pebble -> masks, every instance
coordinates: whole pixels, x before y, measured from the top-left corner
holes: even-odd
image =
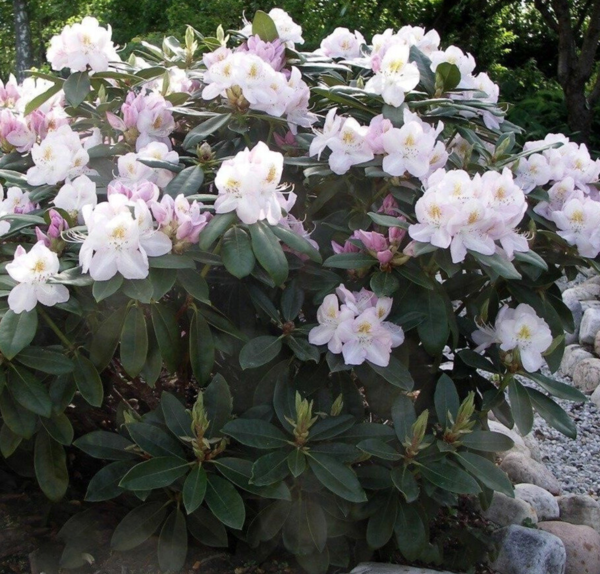
[[[580,525],[575,525],[564,522],[556,521],[538,523],[538,528],[555,535],[562,541],[565,547],[567,557],[565,574],[600,574],[600,534],[588,526]]]
[[[523,483],[515,485],[515,494],[516,498],[523,500],[532,506],[536,513],[538,520],[543,521],[558,519],[560,515],[559,505],[556,498],[546,490],[536,485]]]
[[[564,543],[559,538],[547,532],[515,525],[511,525],[499,531],[497,537],[500,544],[500,549],[496,560],[490,566],[499,574],[565,574],[566,554]]]
[[[529,483],[543,488],[553,494],[557,495],[561,493],[561,486],[559,482],[546,466],[521,453],[511,453],[505,457],[500,466],[514,483]]]

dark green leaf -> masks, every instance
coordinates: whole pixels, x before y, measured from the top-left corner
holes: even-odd
[[[168,456],[163,456],[150,459],[138,464],[134,467],[125,475],[121,481],[120,486],[129,490],[149,490],[166,487],[172,484],[173,482],[187,473],[190,467],[188,462],[178,457]]]
[[[184,150],[195,151],[196,146],[200,145],[207,137],[217,131],[224,126],[227,125],[231,117],[230,113],[216,115],[206,120],[188,132],[183,143]]]
[[[8,388],[17,402],[25,408],[39,415],[46,417],[50,417],[52,412],[52,404],[46,388],[42,384],[30,371],[20,367],[11,366],[7,380]]]
[[[117,461],[101,468],[91,480],[88,485],[85,500],[89,502],[99,502],[113,499],[121,495],[125,490],[120,487],[119,484],[125,474],[132,468],[133,461]]]
[[[72,106],[76,108],[85,100],[91,89],[90,79],[87,71],[81,72],[73,72],[63,84],[63,88],[67,102]]]
[[[90,359],[98,370],[102,371],[106,368],[113,358],[119,339],[126,313],[124,308],[116,310],[102,323],[93,335],[90,347]]]
[[[370,455],[384,460],[395,461],[402,459],[404,457],[398,451],[388,444],[381,440],[377,439],[368,439],[357,443],[357,448]]]
[[[11,360],[22,350],[30,344],[36,334],[38,323],[37,313],[35,309],[34,310],[17,314],[10,310],[5,313],[0,323],[0,351],[7,359]]]
[[[357,253],[342,253],[334,255],[325,260],[323,264],[326,267],[330,267],[342,269],[360,269],[370,267],[375,264],[378,263],[376,259],[369,255],[364,253],[359,252]]]
[[[26,366],[45,373],[57,375],[61,375],[69,373],[74,370],[74,364],[68,357],[61,353],[40,347],[29,346],[25,348],[17,355],[16,360]]]
[[[192,437],[194,436],[191,430],[192,421],[191,417],[181,402],[173,395],[167,392],[163,392],[161,396],[161,408],[167,425],[170,431],[177,437]]]
[[[205,228],[201,232],[199,240],[199,249],[207,252],[214,242],[221,238],[225,232],[237,219],[235,212],[219,214],[214,216]]]
[[[390,495],[386,498],[385,502],[379,510],[370,517],[367,527],[366,538],[369,547],[375,549],[382,548],[391,538],[394,531],[398,509],[398,500],[395,492],[390,491]]]
[[[460,405],[460,400],[454,382],[445,374],[440,377],[437,383],[434,398],[435,408],[438,420],[443,427],[447,428],[452,425],[452,421],[455,421]]]
[[[161,571],[166,572],[176,572],[183,568],[187,554],[188,546],[188,539],[186,521],[182,512],[176,507],[166,519],[161,530],[158,542],[158,560]]]
[[[252,25],[252,34],[259,36],[262,41],[267,42],[274,42],[279,37],[276,26],[272,18],[268,14],[261,10],[257,10]]]
[[[287,462],[288,452],[280,450],[275,452],[265,455],[257,459],[252,468],[252,474],[251,483],[260,486],[267,486],[279,482],[287,477],[290,471]]]
[[[209,294],[209,289],[205,279],[201,275],[200,273],[194,270],[184,269],[180,269],[177,273],[177,280],[185,290],[189,294],[197,300],[206,303],[210,303]]]
[[[253,251],[258,261],[272,279],[277,286],[282,285],[287,278],[289,270],[287,260],[279,242],[270,227],[261,221],[249,226],[251,237]]]
[[[129,449],[135,445],[123,436],[113,432],[98,430],[87,434],[74,441],[75,446],[90,456],[96,458],[112,460],[130,460],[138,457]]]
[[[388,382],[394,386],[402,389],[406,391],[412,390],[414,382],[407,368],[397,359],[393,356],[390,356],[390,360],[387,367],[382,367],[369,362],[368,363],[369,367]]]
[[[204,469],[201,465],[196,465],[192,471],[188,474],[183,487],[183,500],[184,506],[188,515],[196,511],[202,503],[204,499],[207,487],[207,475]]]
[[[125,280],[123,286],[122,292],[131,299],[148,305],[153,299],[154,289],[149,276],[144,279],[132,280]]]
[[[398,505],[398,509],[395,527],[396,540],[400,551],[406,559],[412,562],[417,560],[427,543],[427,538],[425,526],[415,504],[407,504],[401,501]]]
[[[576,388],[571,385],[557,381],[539,373],[524,373],[524,376],[526,376],[537,383],[549,393],[558,398],[571,401],[584,402],[588,400],[584,394]]]
[[[318,364],[320,358],[320,354],[318,348],[310,344],[307,340],[290,336],[285,339],[288,346],[299,360],[304,362],[313,361]]]
[[[465,435],[461,439],[462,446],[475,450],[487,452],[504,452],[509,450],[514,447],[514,442],[507,436],[501,433],[486,431],[474,431]]]
[[[199,384],[202,385],[209,379],[214,364],[215,350],[213,337],[209,326],[206,320],[198,311],[194,311],[190,325],[189,342],[189,354],[192,371]]]
[[[167,369],[171,372],[175,372],[179,366],[181,355],[181,332],[177,324],[174,312],[166,305],[158,304],[151,305],[151,313],[154,330],[159,347]]]
[[[148,352],[148,335],[146,322],[143,310],[135,304],[129,310],[126,317],[121,334],[120,357],[121,363],[126,373],[133,378],[137,377],[143,369]]]
[[[230,436],[242,444],[255,448],[262,449],[267,449],[280,448],[287,445],[289,439],[275,426],[265,421],[256,419],[236,419],[226,424],[222,430],[223,434]]]
[[[530,398],[525,387],[514,378],[509,384],[508,388],[508,392],[512,414],[515,422],[519,430],[523,436],[527,435],[531,430],[533,426],[533,410]]]
[[[24,438],[28,439],[32,437],[35,431],[37,418],[35,414],[21,406],[14,398],[6,387],[0,395],[0,411],[4,422],[10,429],[14,433]]]
[[[181,458],[185,458],[185,454],[179,441],[169,434],[160,428],[151,424],[140,422],[127,424],[127,429],[133,441],[146,453],[154,457],[161,457],[172,456]]]
[[[130,550],[140,545],[153,535],[162,523],[167,513],[167,509],[164,503],[160,502],[154,502],[141,505],[129,512],[116,528],[111,539],[111,547],[113,550],[124,551]]]
[[[300,498],[292,505],[288,518],[285,523],[283,531],[283,541],[287,550],[297,555],[301,555],[309,554],[315,551],[321,552],[325,546],[327,539],[327,524],[324,512],[319,504],[309,498]]]
[[[17,449],[24,438],[13,432],[7,424],[3,424],[0,430],[0,454],[5,458],[9,458]]]
[[[395,400],[392,407],[392,418],[394,425],[394,431],[401,444],[412,437],[412,426],[416,421],[416,415],[412,400],[405,395],[399,395]]]
[[[63,82],[58,77],[55,83],[49,88],[29,101],[25,107],[24,113],[26,116],[43,105],[44,103],[56,94],[62,90],[63,86]]]
[[[211,547],[228,547],[228,542],[227,531],[222,523],[207,509],[200,507],[191,515],[187,516],[187,523],[188,529],[192,536],[205,545]]]
[[[260,511],[248,527],[248,537],[251,544],[255,544],[273,539],[282,529],[289,515],[291,508],[291,504],[287,501],[276,501]]]
[[[435,76],[435,88],[441,93],[452,91],[458,86],[461,80],[461,74],[458,67],[454,64],[447,62],[442,62],[436,67]]]
[[[65,495],[69,482],[69,478],[66,463],[66,455],[63,447],[45,432],[39,432],[36,437],[34,455],[34,464],[36,477],[41,489],[48,498],[54,502],[58,501]]]
[[[469,349],[458,352],[459,358],[467,365],[474,368],[483,370],[487,372],[496,373],[498,372],[492,363],[478,353]]]
[[[292,475],[296,478],[304,472],[306,468],[306,456],[302,450],[297,448],[290,452],[287,458],[288,466]]]
[[[256,262],[252,247],[248,233],[239,227],[233,226],[225,233],[220,254],[221,254],[225,267],[231,274],[240,279],[249,275],[254,268]]]
[[[468,452],[455,453],[459,463],[471,474],[492,490],[504,493],[508,496],[514,497],[514,490],[508,476],[491,461],[481,456]]]
[[[342,498],[351,502],[365,502],[367,498],[356,476],[353,471],[330,456],[314,453],[309,453],[309,464],[311,469],[319,481],[329,490]]]
[[[104,396],[104,390],[100,376],[95,366],[89,359],[78,353],[75,357],[75,362],[74,379],[78,389],[82,396],[91,406],[100,407],[102,404]]]
[[[50,418],[41,417],[40,419],[41,423],[50,436],[60,444],[67,446],[71,445],[74,435],[74,430],[69,419],[63,412]]]
[[[337,416],[330,416],[316,422],[311,428],[309,432],[309,441],[320,440],[327,440],[337,436],[351,428],[356,422],[354,417],[350,415],[341,415]]]
[[[436,486],[444,490],[458,494],[478,494],[481,490],[476,481],[468,474],[453,465],[443,462],[434,462],[423,466],[420,468],[422,476]]]
[[[207,417],[210,422],[206,435],[207,438],[220,437],[224,425],[230,420],[233,406],[233,399],[228,385],[225,379],[218,373],[213,379],[204,392],[204,406],[206,410]]]
[[[174,198],[181,194],[187,197],[196,193],[199,191],[204,181],[204,172],[200,166],[195,165],[184,169],[172,179],[164,190],[166,194]]]
[[[395,487],[401,492],[408,503],[412,503],[418,499],[420,490],[417,482],[413,475],[406,465],[402,465],[393,469],[391,473],[391,477]]]
[[[239,359],[240,365],[242,369],[255,368],[263,365],[273,360],[281,352],[282,344],[280,337],[270,336],[262,336],[251,340],[245,345],[240,352]]]
[[[228,481],[211,473],[208,477],[208,481],[205,499],[210,510],[221,523],[235,530],[241,530],[245,520],[245,507],[242,498],[233,485]]]
[[[304,291],[298,287],[297,279],[293,279],[288,285],[281,296],[281,308],[285,321],[294,321],[301,311],[304,300]]]
[[[538,414],[551,426],[566,436],[573,439],[577,438],[577,428],[574,422],[566,412],[554,401],[542,393],[529,387],[525,387],[533,406]]]
[[[394,294],[399,289],[399,279],[391,272],[377,272],[371,277],[370,284],[371,289],[373,290],[378,297],[388,297]]]
[[[496,254],[490,256],[481,254],[473,251],[468,252],[480,263],[485,271],[487,266],[488,267],[503,278],[513,280],[520,280],[522,277],[512,263],[503,257],[496,253]]]
[[[305,255],[311,260],[317,263],[322,263],[322,258],[318,250],[305,238],[284,227],[278,225],[270,228],[275,236],[279,238],[284,243],[295,252]]]

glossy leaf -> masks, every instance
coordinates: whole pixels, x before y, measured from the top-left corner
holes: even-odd
[[[202,503],[204,499],[207,487],[207,475],[204,469],[201,465],[196,465],[186,478],[183,488],[183,501],[186,512],[189,515],[196,511]]]
[[[36,333],[38,325],[37,313],[35,309],[34,310],[17,314],[10,310],[7,311],[0,322],[0,352],[9,360],[13,359],[17,354],[31,343]]]

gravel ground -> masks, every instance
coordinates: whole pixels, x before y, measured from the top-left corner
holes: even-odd
[[[588,494],[600,500],[600,410],[590,401],[584,404],[554,399],[566,410],[576,423],[578,431],[577,439],[573,440],[563,435],[546,424],[544,420],[536,415],[533,433],[538,442],[543,462],[562,484],[565,493],[580,494]],[[571,384],[570,377],[562,377],[558,374],[543,373],[565,383]]]

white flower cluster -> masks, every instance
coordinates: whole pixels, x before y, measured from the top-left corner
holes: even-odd
[[[304,40],[302,37],[302,27],[296,24],[293,20],[282,8],[274,8],[269,11],[268,15],[273,21],[277,30],[278,36],[281,41],[290,48],[294,48],[295,44],[303,44]],[[248,37],[252,34],[252,24],[247,22],[245,26],[241,31],[241,33]]]
[[[547,363],[542,354],[549,349],[553,340],[552,335],[547,323],[537,315],[534,309],[526,304],[520,304],[514,309],[504,305],[498,313],[495,322],[494,327],[484,326],[472,333],[472,339],[479,345],[476,351],[481,351],[493,344],[498,344],[501,350],[510,355],[507,359],[509,363],[518,362],[527,372],[536,372]]]
[[[404,333],[401,327],[385,320],[391,311],[393,300],[388,297],[377,298],[372,291],[363,289],[359,292],[351,292],[343,284],[336,289],[336,294],[327,295],[316,313],[319,326],[313,328],[309,333],[309,343],[316,345],[327,345],[329,351],[334,354],[341,354],[346,365],[360,365],[366,360],[378,366],[388,366],[392,349],[404,343]]]
[[[73,71],[83,72],[89,68],[95,72],[102,72],[108,70],[110,62],[119,62],[120,58],[117,53],[111,38],[112,33],[110,26],[106,28],[101,27],[97,19],[92,17],[85,17],[81,23],[66,26],[60,35],[52,37],[47,54],[47,58],[54,70],[61,70],[66,67]]]
[[[6,191],[6,198],[1,184],[0,187],[0,217],[7,216],[13,214],[25,214],[37,208],[31,201],[29,192],[25,192],[21,189],[15,186],[9,187]],[[0,219],[0,236],[6,234],[10,228],[10,222],[5,219]]]
[[[240,220],[244,223],[249,224],[255,223],[260,220],[266,220],[273,225],[277,224],[283,217],[282,208],[287,207],[287,201],[281,192],[280,182],[283,170],[283,158],[282,154],[270,151],[266,143],[260,142],[251,150],[247,148],[231,159],[223,162],[216,175],[215,182],[219,194],[215,202],[215,210],[217,214],[235,211]]]
[[[202,97],[209,101],[219,96],[226,97],[239,103],[239,95],[235,90],[241,90],[241,94],[250,109],[262,111],[272,116],[286,118],[292,131],[296,134],[298,126],[308,127],[317,119],[308,109],[310,91],[306,83],[302,80],[300,71],[295,66],[288,70],[279,70],[280,57],[268,48],[267,43],[254,40],[254,51],[243,50],[234,52],[228,48],[222,47],[212,53],[205,55],[204,60],[207,67],[203,80],[206,85],[202,92]],[[283,48],[283,44],[278,44],[279,48]]]
[[[463,262],[468,249],[486,255],[493,255],[499,248],[497,241],[506,255],[511,260],[514,256],[514,252],[527,252],[529,248],[526,238],[517,232],[516,228],[526,211],[527,205],[524,193],[515,183],[511,171],[506,167],[503,172],[487,172],[482,175],[476,174],[472,179],[467,172],[460,170],[448,171],[438,170],[427,181],[425,194],[416,202],[415,211],[418,223],[409,227],[409,234],[416,241],[428,243],[440,248],[450,248],[453,263]]]
[[[530,192],[536,188],[552,184],[548,191],[549,201],[543,201],[534,207],[535,212],[556,224],[558,234],[570,244],[576,246],[580,255],[584,257],[595,258],[600,252],[600,195],[594,184],[598,182],[600,171],[600,160],[593,160],[584,144],[579,145],[570,141],[563,134],[549,134],[544,140],[529,142],[524,146],[525,151],[531,151],[554,144],[558,146],[522,158],[513,166],[516,176],[516,182],[521,184],[525,192]]]
[[[397,176],[410,175],[423,178],[445,165],[448,158],[443,142],[436,140],[443,129],[443,123],[439,122],[436,128],[422,121],[418,115],[404,109],[404,125],[400,128],[394,128],[392,122],[381,115],[374,117],[368,126],[362,126],[353,118],[345,118],[337,115],[337,108],[328,112],[322,132],[316,132],[309,149],[309,155],[319,157],[326,147],[330,149],[331,153],[328,159],[331,170],[337,174],[344,174],[353,166],[372,160],[377,155],[383,155],[383,170],[390,175]]]

